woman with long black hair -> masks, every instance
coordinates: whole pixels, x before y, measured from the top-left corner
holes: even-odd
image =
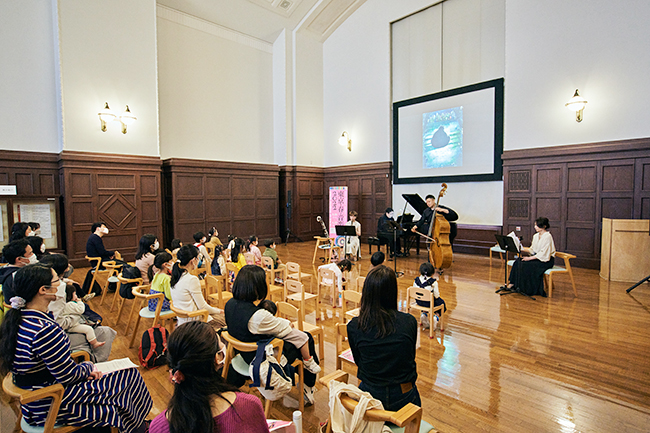
[[[38,389],[57,383],[63,385],[64,393],[57,420],[61,424],[85,427],[116,427],[123,432],[146,432],[144,420],[152,406],[152,401],[143,379],[135,367],[102,375],[91,362],[75,363],[70,356],[70,343],[66,334],[48,313],[48,305],[55,299],[60,278],[50,267],[42,264],[33,264],[20,269],[15,276],[15,286],[16,295],[9,300],[12,308],[7,312],[0,328],[0,373],[4,376],[11,370],[15,385],[28,390]],[[44,425],[50,406],[48,399],[22,405],[22,413],[27,423],[36,426]]]
[[[152,234],[144,234],[139,241],[139,247],[135,257],[135,266],[139,269],[145,285],[150,283],[148,272],[149,269],[153,264],[156,252],[159,248],[159,243],[157,237]]]
[[[210,433],[250,432],[255,433],[269,431],[260,400],[254,395],[238,392],[236,388],[223,380],[220,373],[220,366],[225,356],[218,336],[210,326],[203,322],[194,321],[180,325],[170,336],[168,342],[168,358],[170,379],[174,386],[173,394],[166,411],[157,416],[152,422],[149,433],[183,433],[187,432]]]
[[[202,309],[207,310],[210,315],[207,320],[214,328],[219,328],[225,325],[225,320],[223,314],[223,310],[210,306],[206,301],[202,294],[200,281],[198,277],[189,272],[197,268],[199,259],[199,249],[192,245],[185,245],[178,250],[177,257],[177,262],[173,264],[170,283],[172,301],[174,306],[182,310],[190,312]],[[179,317],[177,320],[178,325],[194,320],[198,320],[200,318],[183,318]]]
[[[421,406],[420,396],[415,383],[417,378],[415,357],[418,323],[414,316],[397,311],[398,288],[396,275],[393,270],[382,265],[375,268],[367,274],[363,289],[359,316],[352,319],[347,325],[349,342],[358,371],[357,376],[361,382],[359,388],[370,393],[373,397],[383,402],[384,410],[397,411],[410,402]]]

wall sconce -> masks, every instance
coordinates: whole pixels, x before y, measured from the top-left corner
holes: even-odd
[[[340,138],[339,136],[338,143],[342,146],[347,147],[347,148],[351,153],[351,139],[349,134],[347,131],[343,131],[343,132]]]
[[[587,102],[587,101],[579,95],[578,89],[576,89],[573,97],[564,105],[570,110],[576,112],[576,122],[581,122],[583,118],[583,110]]]
[[[125,110],[118,118],[109,107],[108,103],[106,101],[104,108],[98,113],[101,123],[101,128],[102,132],[106,132],[107,128],[107,123],[111,121],[116,120],[120,121],[122,128],[122,133],[125,134],[127,133],[127,126],[132,124],[137,119],[131,112],[127,104]]]

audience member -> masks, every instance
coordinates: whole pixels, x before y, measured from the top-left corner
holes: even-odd
[[[218,236],[219,234],[216,228],[217,227],[212,227],[208,232],[208,234],[209,242],[215,245],[221,246],[223,245],[221,241]]]
[[[12,371],[15,385],[28,390],[38,389],[56,383],[61,383],[65,388],[59,412],[57,423],[83,427],[118,427],[123,431],[145,432],[147,428],[144,420],[152,406],[152,401],[143,379],[136,368],[116,371],[104,376],[91,362],[75,363],[70,356],[70,343],[66,334],[48,313],[48,305],[56,296],[59,278],[50,267],[42,264],[33,264],[25,267],[18,271],[15,278],[16,295],[10,299],[12,308],[7,312],[0,328],[0,372],[3,376]],[[43,427],[51,405],[38,401],[22,405],[22,414],[28,424]]]
[[[240,238],[234,238],[234,245],[231,251],[231,261],[238,269],[242,269],[246,265],[246,261],[243,253],[245,252],[244,243]]]
[[[214,259],[212,262],[212,266],[211,270],[213,275],[224,275],[226,268],[226,261],[224,257],[224,252],[223,245],[216,245],[214,252]]]
[[[150,283],[149,275],[148,271],[154,261],[155,253],[159,248],[159,243],[157,237],[152,234],[145,234],[140,238],[138,250],[135,256],[135,266],[138,268],[143,279],[143,284],[146,285]]]
[[[446,305],[444,301],[440,296],[438,285],[439,274],[431,263],[425,262],[419,268],[421,276],[415,278],[414,285],[431,291],[434,297],[434,307],[441,305],[443,305],[443,310],[446,311]],[[430,321],[427,312],[422,312],[420,319],[420,323],[424,329],[428,329],[430,326]],[[436,329],[441,313],[435,312],[433,319],[433,329]],[[417,304],[424,307],[429,307],[430,303],[427,301],[416,300]]]
[[[75,290],[79,290],[80,286],[78,282],[65,277],[71,267],[66,256],[62,254],[51,254],[43,257],[40,262],[51,267],[59,277],[61,281],[56,294],[56,298],[50,302],[48,309],[55,321],[59,322],[59,316],[65,307],[66,301],[66,289],[73,286]],[[86,340],[85,335],[76,333],[68,334],[71,346],[71,351],[82,350],[90,354],[92,360],[99,362],[103,362],[108,360],[112,346],[112,343],[116,336],[116,331],[107,326],[95,326],[94,331],[98,340],[107,343],[104,345],[93,349]],[[85,312],[95,313],[85,303]]]
[[[368,270],[371,270],[378,266],[383,264],[385,260],[385,255],[382,251],[378,251],[374,253],[373,253],[370,260],[372,267]]]
[[[331,263],[319,266],[319,270],[321,269],[332,270],[335,274],[337,289],[339,293],[343,290],[342,284],[344,280],[343,276],[343,272],[348,272],[352,269],[352,264],[349,260],[345,259],[337,263]],[[336,308],[338,302],[334,299],[332,299],[332,304],[333,308]],[[333,282],[328,280],[324,278],[323,281],[326,284],[332,284]]]
[[[277,269],[279,264],[282,264],[282,262],[279,258],[275,249],[276,249],[276,244],[274,240],[270,239],[269,239],[264,242],[265,250],[263,254],[263,256],[270,257],[272,258],[274,265],[274,269]]]
[[[249,238],[247,248],[253,255],[254,259],[254,263],[246,263],[249,264],[254,264],[260,266],[262,259],[262,254],[258,246],[258,237],[252,234]]]
[[[208,321],[214,328],[219,328],[225,325],[223,311],[208,304],[202,294],[200,280],[189,272],[197,268],[199,252],[198,248],[192,245],[188,245],[180,248],[177,254],[178,261],[173,265],[170,283],[171,289],[171,295],[174,306],[185,311],[192,312],[201,309],[207,310],[209,314]],[[180,325],[188,321],[199,320],[201,317],[193,318],[183,318],[179,317],[176,324]]]
[[[95,222],[91,228],[91,234],[87,240],[86,251],[88,257],[100,257],[104,261],[112,260],[115,256],[116,251],[110,251],[105,249],[102,238],[110,232],[103,222]]]
[[[37,258],[26,239],[22,238],[11,242],[3,247],[2,253],[4,258],[8,264],[0,268],[0,283],[6,304],[15,295],[14,288],[14,275],[20,268],[30,264],[37,263]]]
[[[228,384],[222,379],[219,366],[224,357],[219,347],[222,345],[218,336],[211,327],[202,322],[188,322],[177,327],[168,339],[168,357],[170,380],[174,385],[173,394],[165,411],[157,416],[152,422],[149,429],[150,433],[221,432],[241,432],[260,433],[269,431],[260,400],[253,395],[239,392],[234,386]]]
[[[246,265],[241,269],[233,285],[233,298],[228,301],[225,307],[226,321],[230,335],[243,342],[255,342],[272,337],[278,337],[281,330],[285,329],[283,322],[266,310],[255,304],[265,299],[268,291],[265,271],[260,267],[252,265]],[[308,371],[304,371],[304,399],[307,404],[314,404],[314,388],[316,380],[316,375]],[[287,359],[289,365],[301,356],[300,351],[292,344],[288,342],[284,344],[283,353]],[[244,378],[236,373],[233,369],[229,369],[228,382],[241,386],[244,382]],[[309,353],[318,364],[318,358],[315,350],[313,337],[308,334]],[[254,352],[240,354],[249,364],[255,356]]]
[[[172,240],[170,245],[171,251],[173,255],[177,254],[178,250],[183,246],[183,244],[180,239],[176,238]]]
[[[31,235],[25,238],[29,244],[32,248],[32,250],[36,255],[38,261],[45,255],[49,254],[46,250],[46,246],[43,239],[39,236],[35,235]]]
[[[11,232],[9,242],[21,239],[27,237],[31,235],[32,231],[28,223],[24,222],[17,222],[12,225]]]
[[[57,321],[63,330],[69,333],[74,333],[83,334],[91,347],[94,349],[103,346],[106,342],[98,341],[97,337],[92,326],[89,325],[83,315],[85,311],[85,304],[76,295],[76,289],[72,286],[66,286],[66,302],[62,312],[60,314],[60,320]]]
[[[299,349],[303,360],[304,368],[312,373],[317,374],[322,370],[316,362],[314,358],[309,352],[309,348],[308,344],[309,338],[307,333],[294,328],[292,323],[288,320],[283,318],[279,318],[279,324],[283,329],[278,329],[277,338],[283,339],[284,341],[292,344]],[[259,307],[269,312],[274,316],[277,314],[277,305],[271,300],[265,299],[259,303]]]
[[[211,267],[211,258],[205,246],[206,240],[207,239],[203,232],[198,232],[193,235],[195,241],[194,246],[198,248],[200,253],[198,267],[200,268],[207,267]]]
[[[382,265],[368,273],[363,288],[359,316],[352,319],[347,326],[349,342],[358,371],[357,376],[361,382],[359,388],[370,393],[373,397],[380,400],[386,410],[397,411],[410,402],[421,406],[420,396],[416,386],[417,373],[415,357],[418,328],[417,320],[411,315],[397,310],[398,294],[397,278],[394,271]]]
[[[148,270],[148,278],[151,283],[150,290],[150,294],[164,293],[164,297],[163,304],[160,311],[167,311],[171,309],[169,304],[172,299],[171,294],[171,287],[170,283],[171,277],[171,272],[175,261],[173,259],[171,254],[163,251],[156,254],[153,264]],[[154,312],[157,307],[158,299],[151,299],[148,303],[148,307],[150,311]]]
[[[40,223],[36,222],[28,222],[28,226],[29,225],[33,235],[36,236],[40,236],[41,232],[41,227]]]

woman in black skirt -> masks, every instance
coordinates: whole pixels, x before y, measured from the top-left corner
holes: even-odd
[[[534,228],[536,233],[533,237],[531,248],[522,247],[521,252],[530,254],[524,257],[520,256],[515,262],[510,273],[509,280],[508,289],[514,288],[523,293],[532,296],[538,295],[546,297],[544,289],[543,278],[544,272],[554,266],[554,257],[556,250],[552,236],[548,230],[550,226],[548,218],[540,217],[536,219]]]

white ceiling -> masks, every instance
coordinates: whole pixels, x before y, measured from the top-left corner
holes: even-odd
[[[323,41],[348,17],[367,0],[188,0],[157,0],[157,3],[168,7],[271,43],[275,40],[283,29],[293,30],[304,20],[303,27],[312,32],[317,39]]]

